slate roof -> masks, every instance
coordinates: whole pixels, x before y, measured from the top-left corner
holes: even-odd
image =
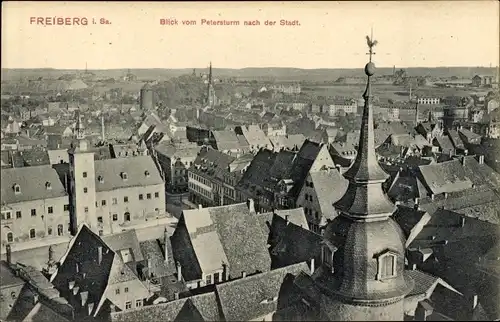
[[[448,135],[452,142],[452,143],[456,150],[457,149],[465,149],[465,147],[464,143],[461,138],[459,134],[456,130],[448,130]]]
[[[214,178],[222,182],[224,181],[224,174],[229,173],[229,166],[232,162],[236,160],[236,157],[226,154],[218,150],[216,150],[210,147],[206,147],[201,149],[198,154],[194,162],[195,166],[190,168],[190,171],[197,173],[202,176]]]
[[[144,186],[157,185],[164,184],[157,167],[150,156],[137,156],[135,157],[100,160],[95,162],[95,169],[96,191],[108,191],[122,188]],[[128,178],[126,180],[122,179],[121,174],[126,173]],[[103,178],[103,182],[98,181],[101,175]],[[146,176],[146,170],[150,174]]]
[[[223,262],[228,264],[230,277],[235,278],[241,276],[242,272],[250,274],[269,270],[271,265],[267,247],[266,238],[263,234],[262,229],[256,217],[251,215],[246,203],[190,210],[185,210],[182,217],[188,232],[197,261],[202,271],[207,272],[221,268]],[[180,262],[182,266],[190,265]],[[179,246],[173,244],[174,248]]]
[[[134,273],[110,247],[97,235],[90,230],[84,223],[80,227],[75,237],[71,240],[67,250],[60,260],[60,264],[56,272],[51,278],[51,282],[60,290],[67,290],[69,281],[74,281],[79,293],[86,294],[87,302],[95,304],[91,315],[97,315],[106,301],[104,294],[105,289],[111,285],[133,280],[138,280],[138,278]],[[102,261],[99,263],[97,259],[98,247],[102,248]],[[78,263],[80,273],[76,273],[76,263]],[[143,285],[143,291],[147,292],[147,288]]]
[[[56,171],[49,165],[44,165],[40,166],[36,166],[19,168],[3,169],[1,171],[1,200],[8,204],[26,201],[63,197],[68,196],[62,184]],[[22,193],[16,194],[14,190],[14,185],[19,184]],[[46,183],[50,183],[51,188],[47,190]]]
[[[449,137],[445,135],[441,136],[438,136],[434,138],[435,141],[440,148],[441,150],[441,152],[445,153],[445,154],[455,150],[453,143]]]
[[[216,290],[218,297],[223,318],[227,321],[247,321],[276,311],[278,304],[277,300],[281,292],[281,288],[284,281],[289,274],[296,275],[303,271],[308,271],[308,267],[306,263],[300,263],[278,269],[217,285]]]
[[[121,312],[116,312],[111,314],[111,322],[117,322],[156,321],[217,321],[221,320],[215,292],[211,292],[194,296],[156,305],[152,305]]]
[[[416,296],[425,294],[430,295],[436,286],[439,282],[444,283],[441,279],[437,277],[419,270],[406,270],[405,272],[413,279],[414,283],[414,287],[406,297]]]

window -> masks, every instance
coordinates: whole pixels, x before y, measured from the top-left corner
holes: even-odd
[[[98,216],[97,219],[99,223],[103,223],[103,217],[102,216]]]
[[[208,285],[212,284],[212,277],[211,275],[207,275],[206,278],[206,285]]]
[[[127,180],[128,178],[128,176],[126,172],[122,172],[121,175],[121,176],[123,180]]]
[[[117,214],[113,214],[112,216],[112,220],[115,221],[119,220],[118,219],[118,215]]]
[[[313,201],[313,196],[311,194],[309,197],[310,202],[311,201]]]
[[[101,203],[102,206],[106,206],[106,200],[102,200]]]
[[[378,268],[377,279],[383,279],[390,278],[396,276],[396,271],[397,257],[395,253],[389,251],[385,253],[380,255],[378,259]]]
[[[14,188],[15,195],[16,194],[22,193],[21,192],[21,190],[19,185],[17,184],[15,184],[13,188]]]
[[[4,218],[7,219],[11,219],[11,212],[10,211],[8,212],[3,213],[5,214]]]
[[[65,204],[64,207],[64,211],[69,211],[69,204]]]
[[[125,293],[128,293],[129,289],[128,287],[125,287],[124,290]]]
[[[127,301],[125,305],[125,309],[127,309],[127,310],[132,308],[132,302],[131,301]]]
[[[127,203],[128,203],[128,196],[125,196],[124,198],[124,202]]]
[[[137,300],[136,301],[136,307],[142,307],[143,303],[143,300],[141,299]]]
[[[83,190],[84,193],[87,193],[88,192],[88,188],[86,187],[84,187]]]
[[[214,273],[214,283],[216,283],[220,281],[219,278],[220,274],[217,272],[218,273]]]
[[[48,207],[48,212],[49,214],[53,214],[53,207],[51,206]]]
[[[57,227],[58,232],[58,236],[62,236],[63,234],[63,225],[61,224],[60,223]]]
[[[36,209],[31,209],[31,216],[36,216]]]
[[[117,204],[117,198],[112,198],[112,204],[115,205]]]
[[[319,219],[319,213],[317,210],[315,213],[315,218],[318,219]]]
[[[87,178],[87,172],[83,172],[83,178]]]
[[[103,234],[103,230],[99,230],[98,232],[99,236],[102,236]]]
[[[143,194],[139,194],[139,200],[143,200]]]
[[[84,207],[84,212],[87,213],[89,212],[89,208],[88,207]]]
[[[8,243],[12,243],[13,241],[13,234],[12,232],[8,232],[7,235],[7,241]]]
[[[32,239],[36,237],[36,234],[35,229],[30,229],[30,233],[29,231],[30,238],[32,238]]]
[[[124,220],[126,221],[130,221],[131,220],[130,217],[130,213],[128,212],[127,211],[124,215]]]
[[[16,211],[16,218],[18,218],[18,219],[22,217],[22,215],[21,211]]]
[[[309,196],[306,192],[305,197],[306,202],[309,198],[308,199]]]
[[[118,287],[116,290],[115,288],[115,293],[116,295],[120,294],[120,290]]]
[[[148,172],[146,169],[145,174],[145,176],[148,177],[150,176],[149,170]]]
[[[159,198],[159,192],[155,192],[154,196],[156,197],[154,198]]]
[[[151,199],[151,193],[147,193],[147,199]]]
[[[98,180],[100,183],[104,183],[104,179],[103,176],[99,175],[101,176],[98,176]]]
[[[47,230],[48,235],[52,235],[52,227],[48,227],[48,232]]]
[[[314,187],[313,182],[310,182],[309,185],[309,187],[313,188]]]

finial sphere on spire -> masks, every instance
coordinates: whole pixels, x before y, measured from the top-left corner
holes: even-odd
[[[375,64],[372,62],[370,62],[365,65],[365,74],[368,76],[373,76],[376,70]]]

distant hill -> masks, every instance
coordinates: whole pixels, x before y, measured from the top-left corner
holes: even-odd
[[[214,68],[213,72],[216,77],[226,78],[233,77],[242,80],[309,81],[334,81],[340,77],[349,77],[362,76],[364,71],[360,68],[354,69],[312,69],[284,68],[273,68],[248,68],[236,69]],[[88,70],[98,77],[118,78],[125,76],[129,71],[133,74],[137,76],[138,80],[163,80],[184,75],[191,74],[193,70],[189,68],[183,69],[131,69]],[[437,67],[435,68],[404,68],[409,76],[450,77],[455,76],[459,78],[470,78],[477,74],[481,74],[492,75],[496,74],[496,68],[480,67]],[[40,77],[49,78],[57,78],[67,74],[82,74],[82,70],[33,69],[32,69],[2,69],[1,72],[2,81],[14,80],[18,80],[22,78],[32,79],[36,79]],[[393,68],[378,68],[377,75],[392,75]],[[206,73],[208,69],[196,69],[197,74],[202,73]]]

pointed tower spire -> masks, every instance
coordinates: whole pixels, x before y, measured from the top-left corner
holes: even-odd
[[[76,114],[76,119],[77,117],[75,128],[76,139],[78,139],[80,140],[85,138],[84,129],[82,122],[82,118],[80,114],[80,111],[77,111]]]
[[[212,84],[212,64],[210,61],[209,70],[209,84]]]
[[[367,44],[369,48],[369,63],[367,63],[364,70],[367,77],[367,84],[366,89],[363,95],[364,100],[364,104],[361,129],[357,156],[351,167],[344,173],[344,177],[349,181],[349,187],[344,196],[336,203],[336,207],[347,216],[360,219],[386,217],[391,215],[396,206],[389,201],[382,188],[382,184],[390,177],[379,165],[375,149],[375,139],[372,100],[371,79],[375,72],[375,64],[371,61],[374,54],[373,48],[378,42],[367,36]]]

